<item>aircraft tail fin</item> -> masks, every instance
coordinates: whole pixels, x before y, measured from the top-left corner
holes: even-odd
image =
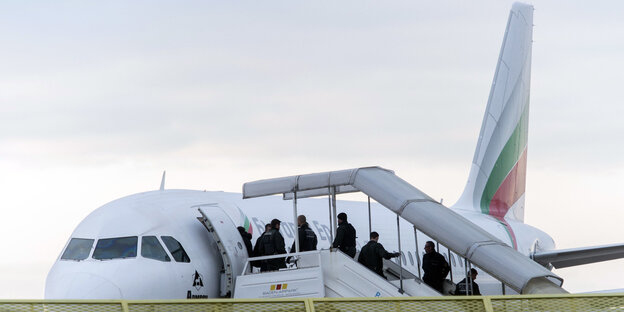
[[[491,215],[503,222],[505,218],[524,221],[524,202],[526,175],[528,123],[533,19],[533,6],[520,3],[514,3],[509,16],[507,26],[496,69],[468,181],[463,193],[453,208],[474,210]]]

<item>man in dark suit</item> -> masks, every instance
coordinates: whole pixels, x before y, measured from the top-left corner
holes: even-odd
[[[382,244],[378,243],[379,235],[377,232],[370,232],[370,241],[366,245],[362,247],[358,258],[358,262],[362,264],[368,268],[384,278],[386,278],[383,272],[383,262],[382,258],[388,259],[388,260],[394,257],[397,257],[401,254],[397,253],[388,253],[385,249]]]
[[[343,252],[353,258],[356,254],[356,231],[352,225],[347,222],[347,214],[343,212],[338,214],[337,218],[338,220],[338,227],[336,233],[336,237],[332,245],[333,248],[339,248]]]
[[[449,272],[450,268],[445,258],[439,253],[435,249],[435,244],[431,241],[427,241],[424,249],[426,253],[423,257],[423,263],[422,267],[424,272],[423,280],[425,283],[441,293],[443,293],[443,284],[444,280]]]

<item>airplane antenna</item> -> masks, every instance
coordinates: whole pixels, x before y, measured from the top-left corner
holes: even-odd
[[[163,191],[165,186],[165,181],[166,171],[163,171],[162,179],[161,182],[160,186],[160,190]]]

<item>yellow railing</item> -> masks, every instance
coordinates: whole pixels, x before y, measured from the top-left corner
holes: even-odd
[[[582,295],[544,295],[437,297],[364,298],[308,298],[286,299],[203,299],[181,300],[0,300],[0,312],[9,311],[42,312],[85,311],[107,312],[112,311],[126,312],[195,311],[304,311],[316,312],[335,311],[350,311],[354,312],[373,311],[482,311],[490,312],[501,311],[624,311],[624,294],[586,294]]]

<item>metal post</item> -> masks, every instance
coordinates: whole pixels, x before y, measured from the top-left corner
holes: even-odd
[[[471,272],[470,272],[472,268],[471,262],[468,262],[468,263],[470,267],[469,273],[470,275],[470,285],[469,283],[470,287],[470,295],[473,295],[474,294],[473,287],[473,282],[471,276]],[[468,282],[468,279],[467,280]]]
[[[399,291],[400,293],[404,293],[403,288],[403,276],[402,257],[401,245],[400,228],[400,221],[398,213],[397,215],[397,226],[398,240],[399,256],[400,276],[400,287]]]
[[[468,281],[469,275],[468,277],[469,271],[468,266],[469,266],[467,258],[464,258],[465,266],[464,264],[465,274],[465,283],[466,295],[468,295]]]
[[[331,187],[328,187],[328,213],[329,217],[330,239],[329,244],[331,249],[333,242],[333,235],[332,231],[333,227],[332,205],[331,200]]]
[[[371,207],[370,196],[368,196],[368,214],[369,230],[369,235],[372,231],[371,214]]]
[[[421,266],[420,251],[418,245],[417,233],[417,229],[416,226],[413,226],[414,231],[415,243],[415,248],[416,246],[415,253],[417,261],[418,271],[418,276],[421,280],[422,279],[421,272]]]
[[[332,194],[332,211],[333,215],[332,218],[334,221],[332,225],[332,228],[333,236],[331,237],[335,237],[337,229],[337,222],[336,217],[337,219],[336,204],[336,191],[335,187],[332,187],[331,196]]]
[[[452,270],[453,264],[452,254],[451,250],[447,248],[448,252],[448,257],[450,272],[450,277],[452,284],[453,282],[453,268]]]
[[[505,295],[505,285],[502,281],[501,283],[502,287],[502,294]]]
[[[295,191],[292,193],[294,194],[293,199],[293,212],[294,216],[295,232],[295,251],[297,254],[300,250],[299,241],[298,227],[297,216],[297,192]]]

